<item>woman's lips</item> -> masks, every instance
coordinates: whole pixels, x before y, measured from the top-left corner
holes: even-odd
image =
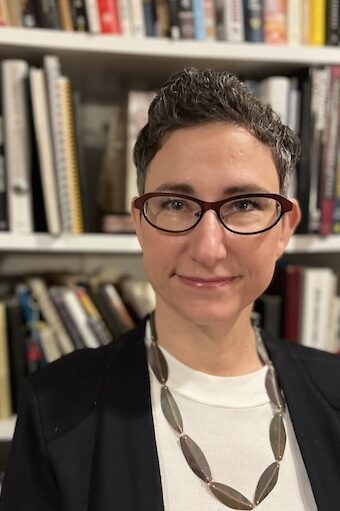
[[[177,274],[180,280],[185,284],[192,287],[201,288],[215,288],[231,284],[240,277],[236,276],[230,277],[219,277],[206,279],[204,278],[194,277],[182,275]]]

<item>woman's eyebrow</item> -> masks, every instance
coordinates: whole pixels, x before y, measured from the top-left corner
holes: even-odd
[[[194,192],[194,188],[190,185],[186,183],[174,182],[167,182],[169,183],[164,183],[157,187],[154,191],[155,192],[180,192],[186,194],[193,194]]]
[[[236,195],[244,193],[270,193],[270,191],[263,187],[255,184],[244,184],[242,185],[235,185],[229,186],[223,189],[223,194],[228,196],[232,195]],[[175,182],[170,182],[159,185],[153,192],[177,192],[187,194],[194,194],[195,190],[192,186],[187,183]]]

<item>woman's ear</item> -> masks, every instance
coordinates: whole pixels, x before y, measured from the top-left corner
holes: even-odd
[[[134,202],[137,197],[133,197],[131,204],[130,210],[133,222],[135,227],[136,233],[137,236],[142,249],[143,249],[142,236],[141,221],[142,219],[140,210],[138,209],[134,206]]]
[[[301,219],[301,212],[299,204],[296,199],[290,199],[293,204],[292,210],[284,215],[281,222],[282,224],[281,234],[280,235],[277,248],[277,260],[281,257],[284,252],[289,241]]]

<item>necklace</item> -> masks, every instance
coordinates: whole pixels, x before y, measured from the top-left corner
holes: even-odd
[[[286,433],[283,418],[286,408],[284,398],[277,379],[274,367],[267,354],[257,322],[253,319],[253,326],[255,333],[257,351],[262,361],[267,367],[265,386],[273,411],[273,417],[270,424],[269,438],[275,461],[266,468],[261,475],[256,486],[254,497],[252,501],[230,486],[214,481],[207,459],[197,444],[184,432],[183,421],[179,408],[167,385],[168,375],[168,366],[165,358],[158,344],[157,335],[155,325],[154,313],[152,313],[147,323],[146,330],[146,335],[149,341],[148,346],[148,362],[155,376],[161,385],[160,397],[162,410],[165,418],[169,424],[179,435],[180,446],[185,459],[192,471],[207,484],[213,495],[222,503],[230,508],[240,510],[251,510],[263,501],[266,496],[270,493],[277,483],[280,465],[284,453],[286,441]]]

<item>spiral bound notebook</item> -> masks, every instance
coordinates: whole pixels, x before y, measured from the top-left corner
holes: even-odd
[[[46,211],[48,230],[52,235],[58,235],[61,231],[61,225],[59,208],[58,203],[58,192],[54,167],[53,148],[51,133],[49,122],[49,115],[44,74],[41,69],[30,68],[30,83],[33,112],[33,119],[38,149],[44,202]]]
[[[71,229],[71,233],[76,234],[80,234],[84,232],[82,209],[79,181],[79,173],[77,157],[74,122],[73,114],[72,95],[70,82],[67,77],[62,76],[58,78],[58,84],[60,93],[62,121],[65,167],[67,179],[68,195],[70,203]]]
[[[62,231],[68,233],[72,232],[72,215],[66,164],[64,131],[62,113],[61,98],[59,80],[61,74],[59,58],[53,55],[45,55],[43,62],[47,85],[47,89],[49,105],[51,129],[53,143],[55,168],[58,191],[59,203],[59,207],[61,215]]]

